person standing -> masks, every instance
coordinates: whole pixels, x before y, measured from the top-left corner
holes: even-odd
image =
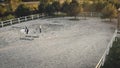
[[[42,26],[40,24],[39,29],[40,34],[42,31]]]
[[[25,25],[25,31],[27,35],[29,31],[29,30]]]

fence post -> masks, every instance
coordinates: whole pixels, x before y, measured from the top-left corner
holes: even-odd
[[[3,20],[1,23],[2,27],[4,27]]]
[[[25,21],[27,21],[27,17],[25,15]]]
[[[40,14],[37,14],[37,18],[38,20],[40,16],[38,15]]]
[[[93,14],[91,11],[91,16],[92,18]]]
[[[104,65],[105,61],[106,54],[104,54],[102,61],[102,67]]]
[[[12,25],[12,20],[9,20],[11,25]]]
[[[16,18],[18,19],[18,23],[20,23],[20,18]]]
[[[33,15],[30,16],[33,21]]]

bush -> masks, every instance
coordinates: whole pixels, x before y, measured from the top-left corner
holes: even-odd
[[[2,18],[0,18],[0,21],[3,21],[15,18],[15,16],[10,14],[9,15]]]
[[[16,17],[14,16],[10,14],[10,16],[9,14],[6,18],[8,21],[8,19],[12,19]]]

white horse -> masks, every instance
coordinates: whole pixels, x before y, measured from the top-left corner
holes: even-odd
[[[20,31],[21,33],[26,34],[25,29],[21,29]]]

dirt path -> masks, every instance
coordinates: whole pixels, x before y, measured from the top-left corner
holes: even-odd
[[[36,20],[28,22],[15,25],[13,26],[22,26],[26,25],[30,28],[33,28],[34,26],[35,25],[42,24],[42,25],[44,29],[43,33],[39,35],[39,38],[37,38],[31,41],[21,40],[19,40],[19,33],[17,33],[17,31],[12,29],[11,27],[4,28],[4,30],[0,29],[0,40],[5,42],[0,42],[0,68],[94,68],[97,63],[104,52],[105,48],[106,48],[109,41],[114,31],[114,25],[108,24],[110,23],[105,23],[101,22],[101,20],[97,18],[89,18],[88,20],[72,21],[67,20],[70,18],[53,18],[55,19]]]

